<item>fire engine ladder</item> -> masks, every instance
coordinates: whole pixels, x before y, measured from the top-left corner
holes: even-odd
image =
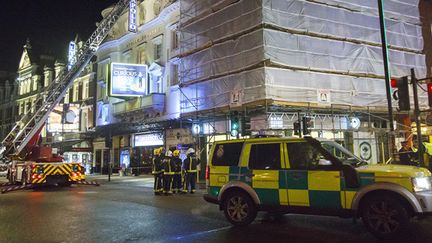
[[[61,100],[64,96],[69,88],[73,84],[73,80],[78,77],[81,72],[86,66],[94,55],[98,48],[120,16],[126,10],[129,5],[130,0],[120,0],[113,8],[109,14],[102,20],[97,28],[86,42],[78,51],[77,56],[77,60],[70,70],[61,72],[51,84],[47,88],[47,92],[44,94],[39,96],[36,101],[36,112],[32,113],[28,113],[20,119],[1,143],[0,152],[0,157],[11,155],[19,155],[30,140],[44,124],[50,113]]]

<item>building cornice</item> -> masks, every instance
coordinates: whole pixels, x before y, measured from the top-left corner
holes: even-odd
[[[162,10],[160,14],[155,18],[144,24],[138,27],[138,33],[128,33],[124,35],[117,39],[108,41],[101,44],[97,52],[102,52],[112,48],[116,48],[121,47],[121,43],[122,44],[133,39],[138,39],[140,35],[150,31],[156,27],[160,24],[168,21],[172,14],[180,9],[180,5],[178,1],[177,1],[167,6],[167,7]],[[118,51],[118,50],[113,50],[113,52]],[[136,44],[142,44],[137,42]]]

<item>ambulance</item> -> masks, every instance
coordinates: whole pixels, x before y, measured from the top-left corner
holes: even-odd
[[[413,166],[384,164],[370,165],[333,141],[315,139],[310,137],[300,138],[274,138],[267,137],[215,142],[210,152],[210,157],[206,172],[207,193],[203,197],[208,202],[218,204],[229,222],[237,226],[247,225],[254,221],[258,211],[276,212],[280,214],[293,213],[361,218],[366,228],[375,236],[382,239],[393,239],[406,230],[410,220],[415,217],[421,218],[432,213],[432,199],[431,174],[429,170]]]

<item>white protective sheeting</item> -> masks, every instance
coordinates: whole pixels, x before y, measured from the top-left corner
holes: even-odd
[[[376,0],[227,0],[223,1],[209,0],[180,0],[181,14],[181,37],[180,48],[185,55],[181,58],[180,77],[184,86],[183,91],[189,99],[182,99],[182,112],[209,109],[233,104],[232,93],[241,93],[241,104],[264,99],[270,99],[294,102],[318,102],[317,95],[319,89],[329,90],[332,104],[343,104],[357,106],[387,106],[385,88],[379,20]],[[419,19],[418,0],[385,0],[385,8],[388,42],[390,46],[389,55],[392,77],[409,76],[411,68],[415,68],[418,77],[424,77],[426,72],[422,33]]]

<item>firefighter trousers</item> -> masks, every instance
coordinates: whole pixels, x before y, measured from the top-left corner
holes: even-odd
[[[154,191],[155,193],[159,193],[162,192],[162,188],[163,174],[161,173],[156,173],[158,174],[154,174]]]
[[[186,172],[186,179],[184,185],[183,191],[186,192],[190,189],[190,192],[195,192],[196,179],[197,173],[195,172]]]
[[[176,192],[180,192],[180,191],[182,188],[182,181],[181,172],[176,172],[176,174],[174,174],[173,179],[173,191]]]
[[[173,179],[173,175],[163,175],[163,181],[164,187],[163,192],[166,193],[172,193]]]

